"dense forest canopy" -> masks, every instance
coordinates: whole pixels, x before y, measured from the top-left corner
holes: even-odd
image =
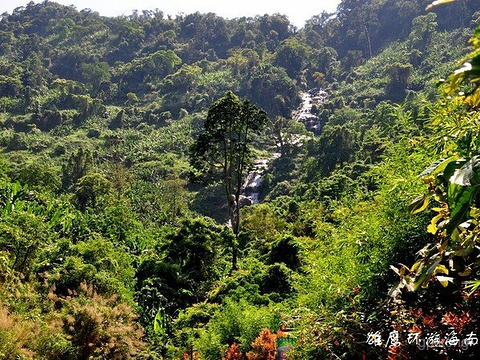
[[[48,1],[38,4],[32,2],[0,17],[0,359],[275,359],[282,344],[289,348],[287,359],[474,359],[478,352],[479,251],[478,122],[480,55],[479,0],[439,1],[427,11],[430,0],[342,0],[334,14],[318,13],[297,29],[283,13],[226,19],[209,12],[166,16],[160,11],[137,11],[128,16],[108,17]]]

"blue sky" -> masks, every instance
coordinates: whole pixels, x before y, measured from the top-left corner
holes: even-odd
[[[162,10],[165,14],[174,15],[182,13],[188,14],[198,11],[203,13],[212,12],[224,17],[230,18],[278,13],[287,15],[292,23],[299,28],[304,26],[305,21],[314,16],[319,14],[323,11],[334,12],[340,0],[269,0],[265,1],[255,0],[228,1],[222,0],[138,0],[134,1],[130,0],[56,0],[55,2],[61,3],[65,5],[73,5],[79,10],[87,8],[106,16],[129,15],[134,9],[141,10],[152,10],[157,9]],[[30,0],[0,0],[0,14],[7,12],[11,13],[15,8],[26,5]],[[35,4],[42,1],[34,0]]]

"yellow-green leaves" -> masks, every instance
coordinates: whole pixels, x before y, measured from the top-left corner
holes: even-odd
[[[453,282],[453,278],[452,277],[444,276],[436,276],[437,279],[443,287],[447,287],[449,282]]]
[[[473,158],[460,168],[456,170],[449,180],[447,187],[448,204],[451,211],[449,223],[447,229],[447,234],[451,234],[457,226],[467,219],[471,205],[478,193],[479,187],[479,174],[478,176],[479,161],[478,156],[474,156]]]
[[[404,287],[409,291],[416,291],[426,286],[430,279],[435,278],[444,287],[448,286],[448,283],[453,283],[454,277],[448,276],[450,271],[445,265],[441,264],[442,260],[441,256],[435,255],[430,261],[426,261],[423,259],[417,260],[413,266],[410,269],[404,265],[399,269],[391,266],[391,269],[401,278],[400,282],[397,286],[390,290],[390,296],[396,296]]]
[[[425,210],[429,203],[429,199],[427,195],[420,195],[411,202],[407,208],[411,215],[416,214]]]
[[[463,59],[461,67],[455,71],[449,76],[448,85],[445,90],[448,95],[458,97],[466,105],[471,108],[476,108],[480,103],[480,27],[477,27],[474,36],[470,39],[470,43],[474,46],[474,50]]]
[[[450,157],[445,159],[445,158],[440,159],[436,161],[424,170],[419,176],[419,177],[434,176],[440,173],[444,172],[448,165],[457,160],[458,160],[458,156],[452,156]]]
[[[160,335],[165,335],[166,333],[166,327],[167,325],[165,321],[165,317],[163,316],[162,315],[162,309],[159,309],[156,314],[155,319],[154,317],[154,322],[153,326],[155,334]]]
[[[437,225],[440,220],[444,218],[444,214],[441,213],[439,214],[433,218],[432,218],[431,222],[428,226],[427,228],[427,232],[432,234],[434,235],[437,233],[438,229]]]
[[[471,281],[466,281],[465,284],[465,288],[469,293],[470,296],[472,294],[480,288],[480,280],[473,280]]]
[[[434,236],[434,241],[419,252],[417,261],[409,270],[406,266],[401,273],[401,283],[391,292],[395,294],[402,288],[415,291],[426,286],[430,280],[435,279],[444,287],[454,282],[455,277],[450,275],[452,271],[459,277],[470,280],[472,275],[477,273],[480,263],[473,250],[480,241],[480,214],[475,206],[478,202],[480,187],[480,157],[478,153],[480,114],[476,106],[480,103],[480,26],[471,42],[477,47],[469,56],[462,61],[463,65],[449,77],[448,85],[445,90],[449,96],[441,106],[443,110],[436,114],[431,126],[438,134],[438,140],[445,143],[442,152],[446,157],[438,160],[426,168],[420,175],[428,186],[427,194],[416,197],[407,208],[412,215],[427,210],[430,198],[439,204],[431,208],[435,212],[426,231]],[[470,289],[477,289],[479,285],[470,281]],[[447,3],[452,1],[438,1],[433,4]]]

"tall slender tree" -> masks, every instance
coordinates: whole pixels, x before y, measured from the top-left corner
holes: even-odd
[[[191,148],[190,158],[192,166],[203,173],[210,171],[220,172],[224,187],[228,211],[228,218],[237,241],[240,229],[240,220],[239,201],[241,193],[241,188],[245,178],[251,158],[251,146],[252,134],[260,132],[266,124],[267,116],[265,112],[248,101],[241,99],[229,90],[225,95],[210,106],[202,132]],[[235,240],[232,250],[232,266],[235,271],[237,267],[237,242]]]

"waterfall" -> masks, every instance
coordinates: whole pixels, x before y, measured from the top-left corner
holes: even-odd
[[[328,95],[327,91],[315,89],[312,89],[307,91],[302,94],[302,100],[301,104],[297,110],[293,111],[292,118],[297,121],[301,122],[305,125],[306,129],[312,132],[316,135],[320,135],[322,129],[322,125],[321,121],[317,115],[312,112],[313,107],[314,103],[317,107],[323,104]]]
[[[292,118],[297,121],[304,123],[307,129],[316,135],[320,135],[323,125],[319,117],[312,112],[313,105],[319,106],[323,104],[328,95],[326,91],[317,89],[312,89],[302,93],[302,102],[298,109],[292,112]],[[253,168],[247,175],[246,179],[242,186],[239,207],[257,204],[260,202],[260,193],[264,172],[268,169],[269,159],[263,159],[255,161]],[[279,156],[279,154],[275,154],[274,157]]]
[[[260,190],[263,180],[263,174],[268,167],[269,160],[265,159],[255,161],[253,169],[249,172],[245,181],[242,187],[242,193],[240,201],[240,206],[251,205],[260,203]]]

